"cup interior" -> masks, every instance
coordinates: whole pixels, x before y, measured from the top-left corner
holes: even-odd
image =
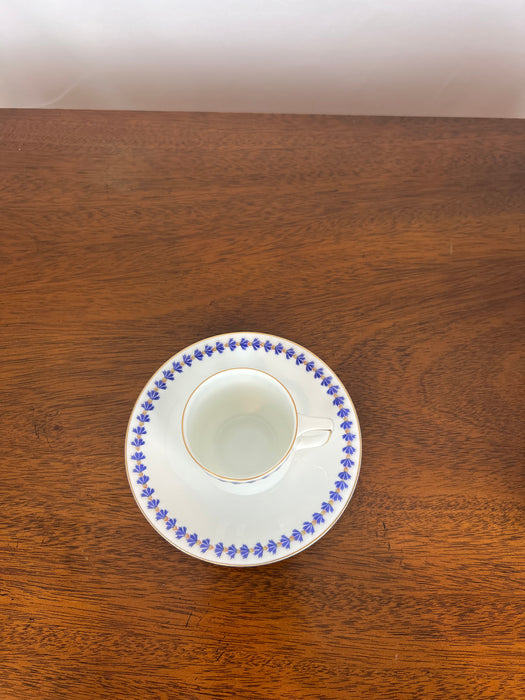
[[[191,395],[185,407],[182,422],[183,437],[188,451],[199,465],[216,476],[229,480],[248,480],[263,476],[277,467],[285,458],[293,445],[297,430],[297,412],[291,395],[280,382],[265,372],[247,368],[236,368],[217,373],[200,384]]]

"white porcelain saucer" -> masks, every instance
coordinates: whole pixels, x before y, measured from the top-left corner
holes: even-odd
[[[142,513],[154,528],[175,547],[192,556],[212,563],[233,566],[251,566],[272,563],[298,553],[315,542],[335,524],[350,500],[356,485],[361,461],[361,435],[356,411],[346,390],[332,370],[316,356],[298,344],[276,336],[261,333],[245,332],[220,335],[200,341],[172,357],[153,376],[141,393],[133,409],[127,429],[125,453],[127,474],[132,492]],[[335,429],[326,444],[297,452],[291,464],[279,481],[261,492],[250,494],[238,492],[204,472],[189,455],[183,441],[181,426],[182,413],[187,399],[202,381],[219,371],[235,367],[255,368],[269,373],[284,384],[295,400],[299,412],[306,415],[332,418]]]

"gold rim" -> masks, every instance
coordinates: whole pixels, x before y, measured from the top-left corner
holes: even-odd
[[[277,564],[304,551],[328,533],[341,518],[351,500],[356,488],[362,462],[362,454],[363,450],[361,429],[358,415],[353,402],[344,384],[332,369],[329,369],[335,379],[344,387],[346,396],[353,410],[355,418],[360,447],[359,456],[352,487],[349,491],[347,499],[339,513],[328,527],[307,543],[292,552],[278,558],[262,561],[235,563],[231,560],[210,559],[183,548],[156,527],[154,522],[150,520],[140,501],[137,497],[130,477],[127,453],[127,443],[131,421],[134,413],[143,393],[162,367],[169,363],[176,357],[192,348],[196,343],[192,343],[179,351],[166,360],[150,377],[141,390],[130,414],[126,431],[126,441],[124,447],[124,459],[126,467],[126,474],[132,495],[141,513],[154,531],[169,543],[173,547],[185,554],[201,562],[218,566],[234,568],[248,568]],[[292,344],[290,340],[272,333],[245,331],[219,333],[196,341],[199,345],[210,340],[225,335],[265,335]],[[325,362],[317,355],[297,342],[292,342],[295,346],[307,352],[322,364],[326,366]]]
[[[181,431],[184,444],[189,454],[196,464],[209,474],[214,477],[226,483],[235,484],[249,482],[255,482],[269,475],[280,467],[291,452],[296,440],[298,428],[298,414],[295,402],[291,394],[282,382],[269,373],[259,369],[247,367],[235,367],[216,372],[205,379],[193,390],[188,398],[184,407],[181,422]],[[293,407],[295,418],[295,427],[293,436],[289,446],[283,457],[274,465],[265,471],[250,477],[244,478],[232,478],[218,474],[205,466],[195,457],[186,440],[184,428],[184,424],[187,407],[192,398],[201,386],[214,377],[225,372],[237,371],[244,370],[258,372],[267,376],[281,386],[289,397]]]

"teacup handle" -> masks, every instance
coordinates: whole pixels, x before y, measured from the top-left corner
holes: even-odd
[[[299,414],[298,419],[297,439],[295,449],[302,449],[321,446],[327,442],[331,435],[334,429],[333,420],[326,418],[316,417]],[[308,435],[314,432],[321,433],[318,435]]]

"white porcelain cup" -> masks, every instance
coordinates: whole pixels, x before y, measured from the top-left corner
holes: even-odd
[[[182,424],[183,440],[190,455],[204,471],[224,484],[232,485],[234,491],[242,492],[247,485],[252,493],[256,484],[266,489],[284,474],[284,467],[289,465],[296,450],[323,445],[329,438],[333,430],[333,421],[327,418],[316,418],[299,414],[292,396],[282,383],[266,372],[250,368],[236,368],[218,372],[201,383],[190,396],[183,411]]]

